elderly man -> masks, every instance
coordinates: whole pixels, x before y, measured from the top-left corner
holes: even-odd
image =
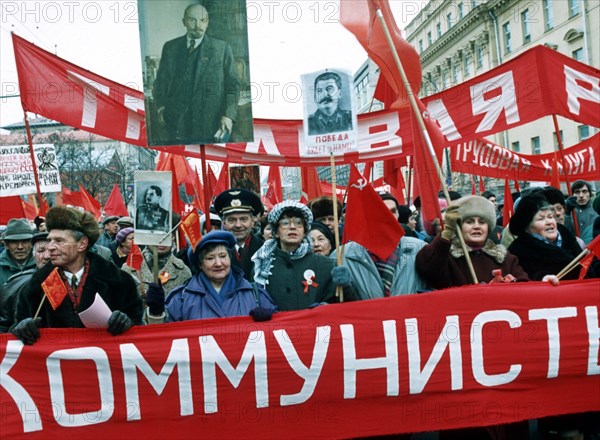
[[[103,222],[103,226],[104,230],[99,238],[96,243],[96,245],[101,246],[108,248],[110,244],[114,241],[118,232],[120,228],[117,222],[120,218],[117,216],[108,216]]]
[[[92,214],[59,205],[49,210],[47,214],[48,239],[51,264],[47,264],[34,274],[29,282],[24,286],[18,301],[15,317],[16,324],[11,328],[11,332],[25,343],[31,345],[40,337],[39,327],[62,328],[85,327],[78,314],[91,306],[97,294],[112,312],[107,322],[108,330],[111,334],[116,335],[123,333],[133,325],[142,323],[142,302],[132,277],[97,255],[88,251],[99,237],[98,225]],[[38,318],[33,317],[40,304],[42,304]],[[52,301],[44,296],[50,292]]]
[[[11,219],[8,224],[4,234],[2,238],[6,249],[0,253],[0,286],[4,284],[13,275],[28,269],[35,268],[35,262],[32,255],[32,245],[31,240],[33,236],[33,230],[26,219]]]
[[[35,267],[20,272],[10,277],[4,286],[0,287],[0,333],[5,333],[14,323],[14,316],[17,298],[21,290],[31,278],[34,273],[50,261],[50,254],[47,247],[49,243],[47,232],[37,232],[31,240],[33,248],[33,254],[35,263]]]
[[[337,73],[331,72],[326,72],[316,77],[314,84],[314,100],[318,107],[317,111],[308,117],[308,135],[315,135],[346,131],[352,130],[352,113],[348,110],[343,110],[339,108],[339,103],[342,93],[342,82],[341,78]]]
[[[253,263],[250,259],[258,249],[263,245],[264,241],[258,236],[252,233],[257,216],[262,214],[264,208],[258,195],[251,191],[239,188],[235,188],[223,192],[218,195],[215,200],[214,205],[217,212],[223,220],[224,229],[231,232],[235,237],[237,242],[235,248],[236,252],[232,262],[234,266],[238,266],[243,270],[245,278],[249,281],[253,281]]]
[[[336,197],[338,221],[336,223],[333,213],[333,196],[320,196],[309,201],[308,206],[312,213],[315,220],[327,225],[331,232],[335,234],[335,226],[339,227],[343,213],[342,210],[343,207],[341,202]],[[341,230],[340,232],[340,238],[341,236]]]

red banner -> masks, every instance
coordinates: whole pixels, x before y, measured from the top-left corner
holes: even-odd
[[[175,438],[196,438],[208,435],[215,438],[306,438],[359,437],[503,423],[565,413],[600,410],[599,322],[598,318],[600,279],[562,283],[557,288],[544,283],[469,286],[422,294],[318,307],[314,309],[276,314],[271,322],[255,323],[248,317],[191,321],[134,328],[115,338],[102,329],[42,329],[40,339],[34,346],[24,346],[11,335],[0,335],[0,406],[3,438],[163,438],[165,431]]]
[[[24,109],[71,126],[114,139],[140,146],[147,146],[146,136],[143,93],[107,79],[60,58],[30,43],[13,33],[13,43],[18,75],[21,99]]]
[[[598,180],[600,161],[600,132],[592,137],[587,139],[576,145],[564,150],[564,163],[555,152],[537,155],[523,155],[512,151],[501,146],[485,140],[473,140],[454,145],[451,152],[452,171],[475,175],[513,180],[542,181],[551,181],[554,165],[558,170],[558,176],[562,181],[579,179]],[[556,165],[553,164],[557,157]]]

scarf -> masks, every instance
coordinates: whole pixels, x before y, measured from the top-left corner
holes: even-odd
[[[541,241],[550,245],[562,248],[562,237],[560,233],[558,231],[556,240],[553,242],[551,242],[541,235],[535,233],[531,234],[532,236]]]
[[[278,245],[278,240],[273,238],[266,241],[251,258],[254,264],[254,281],[263,286],[267,286],[269,278],[272,274],[271,270],[273,266],[273,261],[275,257],[275,250]],[[313,249],[307,237],[305,236],[298,248],[289,254],[290,258],[293,260],[297,260],[302,258]]]
[[[198,275],[198,284],[203,287],[208,294],[221,306],[228,295],[230,293],[235,289],[236,285],[236,281],[233,274],[231,270],[228,275],[219,292],[217,292],[210,281],[202,271]]]
[[[172,252],[170,249],[166,254],[161,255],[160,253],[158,256],[158,266],[159,270],[164,267],[167,263]],[[147,248],[143,252],[144,258],[150,270],[152,270],[153,264],[153,252]]]
[[[493,258],[497,263],[502,264],[506,256],[507,252],[506,248],[502,245],[495,245],[492,241],[488,239],[485,244],[482,248],[473,248],[467,245],[466,247],[469,253],[478,250]],[[455,238],[451,244],[450,253],[453,258],[459,258],[465,255],[460,244],[459,238]]]

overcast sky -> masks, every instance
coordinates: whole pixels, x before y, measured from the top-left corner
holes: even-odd
[[[339,24],[339,4],[338,0],[256,1],[248,0],[247,4],[254,117],[274,119],[300,119],[302,115],[302,101],[298,93],[301,74],[327,68],[347,69],[354,73],[366,59],[366,53],[351,34]],[[110,79],[140,90],[142,83],[139,35],[137,19],[137,2],[130,0],[67,1],[13,1],[3,0],[0,4],[1,11],[0,62],[1,96],[18,94],[17,77],[10,31],[67,60]],[[390,0],[391,4],[400,27],[411,20],[427,0]],[[19,98],[1,98],[0,127],[23,119]]]

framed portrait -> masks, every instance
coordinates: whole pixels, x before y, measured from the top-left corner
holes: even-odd
[[[172,179],[171,172],[158,171],[139,171],[134,174],[134,185],[135,214],[134,218],[135,240],[136,244],[151,245],[171,245],[171,236],[169,232],[172,227]]]
[[[251,104],[247,21],[245,0],[229,0],[224,2],[217,0],[172,0],[168,1],[138,0],[138,6],[146,116],[147,137],[149,145],[171,145],[206,144],[253,141],[252,108]]]
[[[244,166],[230,166],[229,168],[230,188],[243,188],[252,191],[260,196],[261,193],[260,188],[260,165],[246,165]]]

